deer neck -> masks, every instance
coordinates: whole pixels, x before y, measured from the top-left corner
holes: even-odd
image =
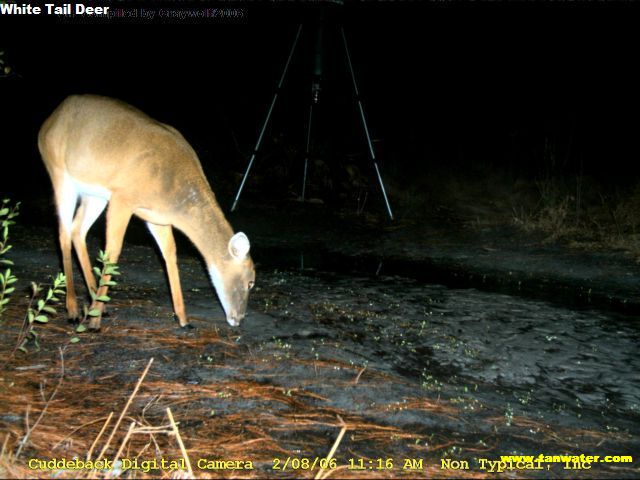
[[[207,195],[200,195],[198,201],[185,207],[175,224],[194,244],[204,258],[207,266],[218,265],[221,259],[228,255],[228,243],[233,235],[233,231],[218,204],[213,193],[209,191]]]

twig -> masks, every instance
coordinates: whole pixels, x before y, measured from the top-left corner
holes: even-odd
[[[125,446],[129,439],[132,434],[135,427],[136,423],[135,421],[132,421],[123,441],[120,446],[115,456],[113,461],[113,465],[115,465],[119,459]]]
[[[25,435],[19,444],[18,448],[15,455],[15,459],[18,459],[32,432],[38,425],[44,416],[50,404],[56,395],[58,390],[62,383],[64,376],[64,360],[63,349],[59,348],[61,364],[60,370],[61,368],[59,379],[57,384],[54,390],[49,398],[46,402],[42,411],[31,428],[29,428]]]
[[[136,460],[139,459],[142,454],[151,446],[151,442],[149,441],[137,454],[135,458]]]
[[[74,434],[80,430],[85,427],[101,421],[104,419],[100,418],[83,424],[77,427],[70,433],[64,438],[56,443],[52,448],[52,451],[56,449],[63,443],[67,440]]]
[[[333,457],[347,429],[347,425],[345,423],[339,415],[336,415],[342,426],[342,428],[328,455],[327,455],[325,464],[328,465]],[[323,475],[325,469],[321,467],[315,477],[315,480],[326,478],[333,470],[329,470],[326,475]]]
[[[87,455],[87,461],[91,461],[91,456],[94,449],[109,423],[111,419],[113,416],[113,411],[112,411],[104,423],[101,430],[100,431],[97,436],[94,440],[91,446]]]
[[[143,408],[140,416],[141,416],[142,420],[146,422],[146,420],[145,416],[147,411],[153,404],[157,402],[161,399],[162,395],[155,395]]]
[[[154,435],[152,434],[150,434],[150,438],[154,445],[155,445],[156,455],[157,456],[162,457],[163,452],[162,451],[156,440]]]
[[[4,371],[9,362],[12,360],[22,343],[25,339],[27,335],[30,325],[28,321],[28,314],[25,314],[22,325],[20,331],[18,335],[18,339],[13,349],[4,362],[0,367],[0,371]],[[27,312],[31,309],[33,304],[36,297],[36,292],[32,293],[32,294],[27,307]]]
[[[192,469],[189,458],[182,440],[179,431],[175,422],[171,411],[169,407],[167,407],[167,414],[176,437],[182,453],[184,459],[185,459],[188,471],[190,478],[194,478]]]
[[[362,368],[357,375],[357,376],[354,381],[354,385],[357,385],[362,374],[363,374],[367,367],[366,366]]]
[[[169,428],[165,425],[166,426],[158,426],[156,427],[146,426],[137,427],[134,433],[139,434],[170,434],[174,433],[173,429]]]
[[[149,370],[154,358],[152,357],[149,361],[145,369],[139,379],[136,385],[125,406],[112,430],[112,431],[106,443],[102,449],[99,456],[96,460],[97,462],[101,459],[108,448],[116,432],[119,425],[126,413],[141,384]]]
[[[27,432],[31,430],[29,418],[30,413],[30,409],[31,405],[29,404],[27,404],[25,415],[25,432]]]
[[[335,468],[328,471],[322,476],[322,480],[329,478],[329,476],[333,474],[338,471],[347,469],[350,467],[347,465],[340,465]]]
[[[10,434],[8,432],[3,443],[2,448],[0,452],[0,458],[4,458],[8,441],[9,439]]]

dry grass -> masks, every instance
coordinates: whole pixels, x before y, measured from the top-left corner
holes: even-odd
[[[222,380],[214,383],[190,384],[180,380],[170,381],[162,378],[161,368],[148,360],[136,360],[137,379],[129,375],[127,383],[115,364],[113,372],[93,377],[87,375],[86,365],[95,348],[105,344],[115,348],[133,336],[148,349],[148,359],[168,350],[213,345],[231,358],[240,354],[238,346],[209,330],[193,337],[180,338],[168,329],[107,329],[95,337],[87,336],[81,343],[69,346],[60,357],[51,345],[65,344],[69,330],[52,324],[47,326],[45,349],[30,356],[17,355],[7,367],[0,381],[0,411],[9,413],[1,418],[3,448],[0,457],[0,476],[15,478],[55,477],[60,478],[148,478],[260,478],[264,477],[345,478],[362,477],[363,472],[346,468],[346,458],[367,457],[366,451],[389,452],[399,441],[413,442],[416,433],[397,427],[380,424],[364,416],[330,406],[328,399],[312,391],[313,384],[323,381],[322,371],[338,368],[353,370],[353,378],[343,383],[353,389],[360,377],[375,378],[379,374],[337,362],[325,361],[291,360],[320,373],[305,385],[285,389],[275,384],[263,384],[244,378]],[[99,470],[31,470],[27,461],[34,459],[107,459],[113,461],[123,458],[184,460],[180,467],[191,465],[193,474],[188,469],[143,471]],[[335,454],[336,468],[273,471],[274,459],[327,457]],[[254,470],[205,470],[198,468],[198,459],[252,460]],[[453,416],[457,410],[445,403],[431,405],[424,399],[413,399],[403,406],[427,411],[431,414]],[[367,477],[380,478],[430,476],[429,469],[417,472],[405,472],[397,467],[390,471],[367,471]],[[211,399],[233,403],[246,402],[255,408],[230,408],[212,412]],[[11,336],[4,335],[2,353],[10,351]],[[256,355],[245,362],[265,365],[265,359]],[[440,477],[459,476],[444,472],[437,470]],[[122,365],[131,365],[132,361],[120,358]],[[429,450],[423,449],[420,456],[428,456]],[[34,421],[42,413],[41,421],[35,426]],[[464,476],[471,478],[478,476],[472,472]],[[380,409],[394,410],[393,404]]]
[[[406,380],[337,361],[296,358],[295,352],[275,363],[268,352],[250,352],[211,329],[201,329],[196,335],[180,336],[162,324],[142,328],[143,322],[133,322],[125,328],[106,327],[99,335],[85,335],[80,343],[66,347],[61,357],[57,346],[68,343],[70,328],[55,321],[46,326],[42,352],[15,356],[5,368],[0,379],[0,476],[12,478],[251,478],[483,478],[483,471],[441,470],[439,461],[454,451],[490,457],[498,456],[499,430],[504,430],[504,417],[488,411],[478,411],[477,424],[487,433],[482,443],[472,438],[466,441],[444,429],[426,433],[381,420],[406,410],[427,416],[434,425],[464,422],[464,415],[452,401],[421,396],[379,403],[364,410],[335,407],[331,399],[319,393],[328,381],[339,388],[392,389]],[[162,458],[179,463],[175,470],[125,471],[113,467],[107,470],[31,470],[27,461],[34,459],[136,459],[148,461]],[[510,435],[515,437],[535,431],[536,441],[554,445],[596,445],[606,437],[600,432],[560,430],[529,419],[513,417]],[[174,374],[181,366],[174,363],[186,353],[197,364],[199,351],[214,351],[216,358],[205,366],[211,371],[230,369],[236,374],[215,376],[216,380],[192,383]],[[221,470],[201,469],[198,460],[251,460],[254,470]],[[332,455],[336,466],[317,463],[313,468],[274,470],[274,459],[281,459],[280,468],[288,458],[326,459]],[[348,459],[376,460],[389,457],[395,458],[394,469],[360,471],[348,468]],[[283,368],[305,367],[311,374],[295,386],[283,386]],[[0,336],[0,359],[12,349],[11,321]],[[407,456],[424,459],[423,470],[402,470],[402,459]],[[105,356],[108,366],[95,362],[95,356],[105,351],[112,352]],[[334,371],[349,372],[338,380],[330,380]]]
[[[520,204],[512,207],[512,223],[526,231],[539,231],[546,235],[545,242],[564,241],[572,247],[592,251],[601,251],[622,250],[640,260],[640,185],[632,190],[622,190],[609,194],[601,193],[605,190],[593,179],[577,179],[574,183],[589,185],[575,191],[557,179],[551,178],[537,182],[538,198],[535,204]]]

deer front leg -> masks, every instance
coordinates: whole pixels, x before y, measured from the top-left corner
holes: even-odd
[[[165,260],[175,314],[178,318],[181,327],[186,327],[188,324],[180,282],[177,260],[175,239],[172,233],[172,227],[169,225],[158,225],[147,222],[148,227],[158,245]]]

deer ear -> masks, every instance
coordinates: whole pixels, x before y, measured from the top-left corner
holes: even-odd
[[[243,260],[248,254],[250,249],[250,245],[248,237],[242,232],[238,232],[231,238],[228,245],[228,249],[230,254],[234,259],[239,260]]]

